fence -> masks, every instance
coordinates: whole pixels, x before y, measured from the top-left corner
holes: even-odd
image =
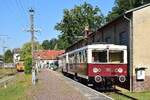
[[[5,63],[4,66],[4,68],[15,68],[15,65],[12,63]]]

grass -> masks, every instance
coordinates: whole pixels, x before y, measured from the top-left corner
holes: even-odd
[[[137,93],[133,92],[132,93],[128,91],[126,91],[122,90],[124,91],[120,91],[113,93],[115,92],[107,94],[110,96],[115,100],[150,100],[150,91],[144,92],[135,92]]]
[[[30,94],[31,96],[32,92],[36,92],[32,90],[34,90],[34,87],[32,87],[31,79],[31,75],[26,75],[23,73],[18,73],[20,74],[16,74],[15,77],[16,77],[14,81],[12,82],[11,83],[11,84],[6,87],[8,88],[0,88],[0,100],[26,100],[30,99],[32,100],[32,98],[30,98]],[[107,93],[106,94],[113,98],[115,100],[150,100],[150,91],[144,92],[131,93],[128,91],[127,90],[119,89],[121,91]],[[10,73],[12,72],[11,69],[6,69],[4,70],[0,69],[0,73]],[[41,87],[41,85],[40,81],[38,85],[39,91]],[[35,90],[37,90],[36,88]]]
[[[27,90],[31,87],[31,75],[26,75],[22,73],[20,73],[16,75],[16,80],[13,81],[12,84],[8,85],[7,88],[0,88],[0,100],[26,100],[26,94]]]
[[[12,68],[0,68],[0,76],[4,75],[8,75],[16,73],[16,69],[14,68],[10,69]]]

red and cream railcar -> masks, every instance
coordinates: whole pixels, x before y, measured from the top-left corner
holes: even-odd
[[[62,67],[62,71],[66,73],[68,73],[74,75],[74,77],[78,78],[79,77],[89,80],[89,82],[96,83],[102,83],[107,85],[106,82],[111,81],[119,80],[121,82],[125,82],[126,80],[128,70],[127,63],[127,46],[108,44],[94,44],[92,45],[88,45],[84,47],[74,50],[70,52],[65,53],[65,54],[60,56],[60,59],[62,63],[60,67]]]

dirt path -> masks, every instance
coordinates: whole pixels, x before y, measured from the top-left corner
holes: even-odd
[[[29,92],[28,93],[27,99],[30,100],[28,99],[35,100],[87,100],[87,98],[86,98],[78,91],[68,84],[67,84],[63,78],[61,78],[62,76],[56,72],[48,70],[49,69],[43,69],[42,72],[39,73],[39,75],[38,80],[39,78],[38,84],[35,85],[37,86],[32,87],[34,88]]]

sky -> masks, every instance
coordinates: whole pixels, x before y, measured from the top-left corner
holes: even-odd
[[[111,10],[114,5],[114,1],[116,0],[0,0],[0,54],[4,53],[3,52],[3,47],[8,47],[5,49],[21,48],[24,43],[29,42],[31,38],[31,34],[28,32],[25,31],[29,29],[30,22],[29,21],[29,15],[28,11],[31,7],[32,8],[35,10],[35,18],[34,20],[35,24],[35,28],[40,30],[40,32],[35,34],[37,41],[41,42],[40,43],[44,40],[48,39],[49,40],[52,38],[57,38],[57,37],[60,33],[60,32],[55,30],[54,27],[58,22],[60,22],[63,17],[63,10],[66,9],[70,9],[74,8],[75,5],[80,5],[86,2],[92,5],[93,6],[98,6],[101,10],[101,12],[105,15],[107,15],[110,10],[111,12]]]

